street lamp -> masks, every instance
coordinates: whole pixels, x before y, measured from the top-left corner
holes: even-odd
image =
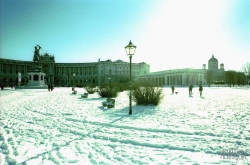
[[[73,73],[74,79],[73,80],[73,84],[75,88],[75,75],[77,74]]]
[[[129,103],[130,108],[129,111],[129,115],[133,114],[132,113],[132,95],[131,91],[132,85],[131,68],[131,64],[132,56],[134,55],[136,48],[136,46],[132,44],[131,40],[129,43],[125,48],[126,52],[130,59],[130,88]]]
[[[111,85],[111,78],[109,76],[109,81]]]

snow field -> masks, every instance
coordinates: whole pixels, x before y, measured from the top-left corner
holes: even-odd
[[[165,98],[159,106],[143,106],[133,105],[133,114],[128,116],[129,104],[128,96],[126,92],[120,93],[116,99],[116,104],[114,109],[106,109],[102,107],[101,103],[106,98],[101,98],[96,94],[90,94],[88,99],[83,99],[79,96],[85,92],[85,90],[77,87],[78,95],[71,95],[71,88],[56,88],[51,92],[44,90],[15,90],[9,89],[0,92],[1,100],[1,118],[0,123],[3,129],[3,136],[0,142],[1,149],[0,152],[5,158],[6,162],[14,162],[30,164],[125,164],[205,164],[219,163],[220,164],[235,163],[235,160],[225,160],[221,159],[221,151],[229,148],[236,149],[241,148],[246,150],[246,155],[249,161],[250,152],[249,148],[250,144],[250,119],[249,100],[250,92],[249,88],[204,88],[203,97],[199,97],[198,88],[193,88],[193,97],[188,97],[188,88],[181,88],[176,87],[178,94],[171,95],[171,88],[164,88]]]

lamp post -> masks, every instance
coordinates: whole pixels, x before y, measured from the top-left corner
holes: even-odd
[[[125,48],[126,52],[130,59],[130,87],[129,102],[129,107],[130,105],[129,111],[129,115],[133,114],[132,113],[132,92],[131,94],[132,82],[131,67],[132,56],[134,55],[136,48],[136,46],[132,44],[131,40],[129,43]]]
[[[73,81],[73,85],[75,88],[75,73],[73,73],[74,78]]]
[[[109,82],[111,85],[111,78],[109,76]]]
[[[50,69],[49,79],[49,83],[51,86],[51,71]]]

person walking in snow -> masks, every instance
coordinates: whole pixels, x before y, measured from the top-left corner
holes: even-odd
[[[53,91],[54,87],[54,85],[52,83],[50,86],[50,90]]]
[[[48,91],[52,90],[51,89],[51,84],[48,84]]]
[[[174,85],[171,86],[172,94],[174,94],[174,93],[175,88]]]
[[[193,84],[192,86],[192,83],[189,87],[189,95],[192,95]]]
[[[200,98],[202,95],[203,88],[202,85],[199,85]]]

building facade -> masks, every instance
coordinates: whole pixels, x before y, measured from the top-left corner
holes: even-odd
[[[98,85],[102,83],[115,82],[125,82],[129,80],[130,73],[129,70],[130,63],[121,60],[113,61],[109,60],[103,61],[98,60],[98,62],[82,63],[55,63],[55,57],[47,53],[39,57],[39,65],[42,66],[42,70],[45,74],[45,84],[51,83],[60,86],[85,85],[91,83]],[[21,73],[21,84],[23,85],[27,84],[28,80],[28,74],[34,65],[33,61],[24,61],[8,59],[4,59],[0,58],[0,83],[9,86],[16,86],[18,83],[18,73]],[[139,63],[132,63],[132,79],[135,79],[138,75],[148,74],[150,70],[150,65],[143,62]]]
[[[220,69],[218,66],[218,61],[212,54],[212,59],[211,57],[208,61],[208,69],[206,69],[206,64],[203,64],[201,69],[186,68],[180,69],[167,70],[163,71],[153,72],[143,75],[139,75],[137,78],[138,81],[148,81],[161,86],[165,85],[167,86],[172,85],[183,86],[187,86],[191,84],[196,85],[207,85],[207,83],[208,77],[213,82],[220,81],[224,81],[225,73],[224,68],[224,64],[220,64]]]

